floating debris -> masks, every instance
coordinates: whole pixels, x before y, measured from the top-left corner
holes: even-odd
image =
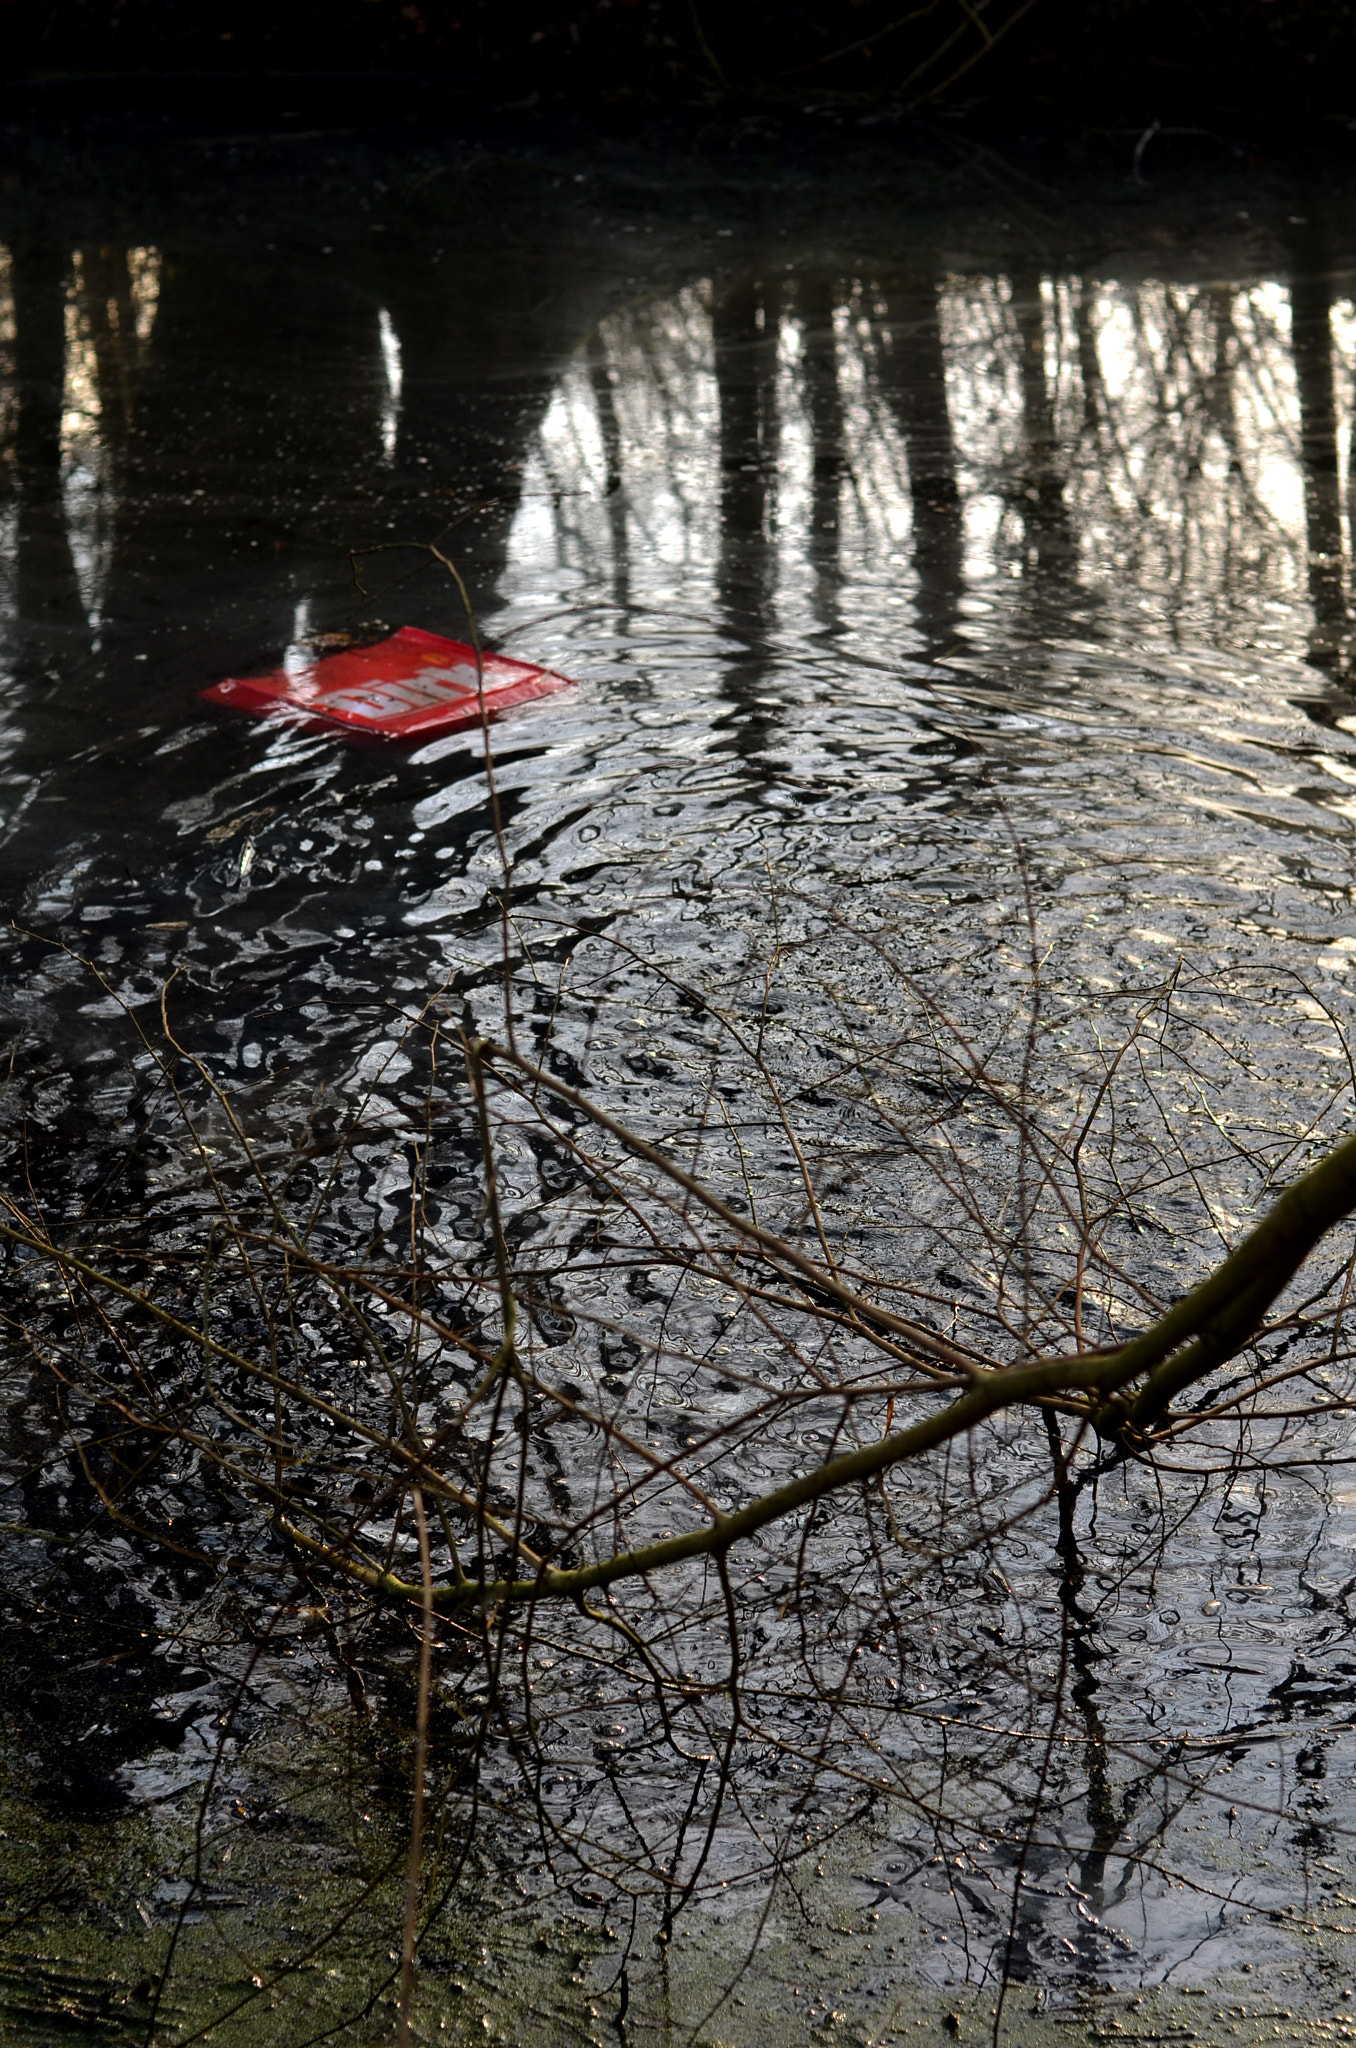
[[[393,739],[426,737],[480,725],[482,719],[568,686],[570,679],[541,667],[492,654],[408,626],[366,648],[345,650],[302,665],[294,662],[253,678],[226,678],[201,693],[207,700],[260,715],[288,712],[311,721],[335,723]]]

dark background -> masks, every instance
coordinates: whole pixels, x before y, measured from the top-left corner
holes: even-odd
[[[5,71],[29,95],[79,80],[88,95],[164,93],[170,73],[198,111],[245,111],[271,83],[345,106],[358,76],[372,95],[438,105],[640,119],[657,108],[832,112],[869,119],[927,109],[1094,132],[1130,120],[1224,135],[1282,132],[1312,142],[1343,135],[1356,117],[1356,0],[920,0],[634,0],[288,0],[247,8],[229,0],[0,0]]]

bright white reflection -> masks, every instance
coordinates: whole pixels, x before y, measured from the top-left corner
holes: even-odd
[[[385,390],[382,407],[380,427],[383,456],[388,463],[393,461],[396,449],[403,378],[401,346],[386,308],[381,308],[378,314],[379,341],[383,368]]]
[[[96,330],[103,310],[91,301],[83,252],[74,253],[65,311],[65,368],[61,434],[62,456],[62,487],[71,551],[82,602],[94,628],[99,625],[99,606],[111,536],[111,508],[104,502],[108,476],[108,450],[102,430],[103,400]]]
[[[1338,485],[1341,523],[1346,553],[1350,559],[1356,547],[1356,533],[1353,529],[1351,493],[1353,486],[1352,445],[1356,422],[1356,302],[1343,298],[1330,309],[1330,323],[1333,343],[1338,469]]]
[[[998,574],[1006,499],[1001,480],[1018,458],[1022,436],[1021,346],[1012,311],[1012,288],[1008,278],[1000,276],[950,281],[939,296],[939,316],[946,367],[946,396],[957,452],[963,511],[963,573],[967,584],[982,584]]]
[[[1330,310],[1331,361],[1306,388],[1325,416],[1303,420],[1290,289],[1281,283],[1205,284],[1032,273],[947,277],[935,291],[939,355],[928,356],[933,287],[846,279],[831,292],[785,283],[772,368],[757,369],[760,328],[732,344],[735,417],[754,375],[770,377],[777,473],[764,498],[768,535],[765,631],[823,624],[827,580],[839,625],[879,630],[880,604],[902,606],[900,647],[915,652],[905,620],[918,599],[917,546],[932,546],[927,632],[946,631],[946,602],[977,643],[1011,633],[1039,587],[1046,634],[1098,617],[1121,645],[1155,634],[1295,650],[1295,610],[1313,603],[1313,565],[1352,547],[1348,498],[1356,388],[1356,305],[1343,299]],[[630,602],[711,591],[721,563],[720,505],[741,450],[721,447],[722,404],[707,283],[606,318],[560,377],[532,446],[509,546],[509,586],[517,599],[625,591]],[[1332,488],[1305,477],[1302,449],[1327,447]],[[920,480],[909,476],[913,433],[929,466]],[[908,380],[931,379],[930,403],[914,405]],[[951,504],[959,505],[960,535],[946,540]],[[921,543],[915,529],[921,502],[930,523]]]
[[[720,487],[718,438],[719,416],[707,285],[690,286],[672,299],[626,309],[608,317],[579,350],[559,381],[525,463],[522,498],[508,544],[512,580],[553,593],[594,581],[610,569],[613,583],[639,568],[651,599],[693,570],[708,580],[714,559]]]
[[[1107,577],[1130,569],[1141,586],[1201,593],[1292,595],[1302,589],[1305,551],[1304,498],[1288,302],[1283,287],[1270,283],[1241,290],[1147,284],[1133,293],[1103,285],[1088,313],[1089,360],[1100,372],[1106,397],[1084,451],[1076,487],[1090,569]]]
[[[1073,559],[1065,570],[1100,605],[1218,629],[1231,605],[1251,608],[1261,644],[1272,634],[1263,615],[1304,594],[1309,540],[1289,290],[1275,280],[1240,286],[1068,278],[1042,278],[1036,307],[1004,277],[952,278],[941,296],[948,390],[965,512],[967,581],[976,588],[1023,576],[1062,518]],[[1339,418],[1309,427],[1347,442],[1353,324],[1338,307],[1332,323]]]
[[[144,345],[151,337],[159,301],[162,261],[159,250],[146,247],[135,247],[128,250],[126,257],[135,336],[138,343]]]
[[[137,368],[151,338],[159,297],[162,258],[155,249],[138,247],[121,252],[106,249],[74,252],[65,305],[65,353],[61,437],[61,485],[72,558],[80,596],[92,627],[98,628],[113,539],[115,449],[132,427]]]
[[[762,355],[756,319],[731,345],[732,417],[748,418],[748,379],[767,376],[778,472],[765,491],[764,630],[805,630],[829,620],[879,636],[881,604],[901,606],[899,648],[917,652],[923,635],[963,629],[976,646],[1098,627],[1116,645],[1158,639],[1303,654],[1306,607],[1314,620],[1309,653],[1344,632],[1343,559],[1351,560],[1352,419],[1356,411],[1356,303],[1315,298],[1305,315],[1307,383],[1297,374],[1293,293],[1282,282],[1206,283],[1031,273],[948,277],[935,287],[864,280],[780,286],[776,356]],[[509,587],[516,598],[625,594],[629,602],[708,595],[719,579],[721,503],[742,451],[721,446],[722,403],[707,283],[606,318],[560,376],[531,449],[509,548]],[[927,617],[919,612],[918,546],[930,546]],[[914,434],[929,469],[910,478]],[[928,337],[935,302],[938,354]]]
[[[813,415],[806,401],[805,331],[801,320],[790,316],[782,321],[779,337],[777,391],[779,421],[777,511],[778,591],[791,622],[795,594],[811,600],[814,580],[803,573],[805,554],[800,541],[815,517],[814,490],[815,445]],[[828,517],[834,522],[829,530],[834,533],[842,505],[836,503]]]
[[[881,558],[898,566],[911,542],[913,519],[907,459],[899,431],[882,394],[881,350],[890,344],[890,334],[873,321],[868,295],[858,285],[850,302],[835,311],[838,373],[843,414],[843,448],[850,485],[840,502],[844,554],[862,566]]]
[[[311,621],[308,598],[303,598],[295,605],[291,640],[284,654],[284,667],[289,676],[296,676],[306,671],[314,663],[315,655],[311,642]]]

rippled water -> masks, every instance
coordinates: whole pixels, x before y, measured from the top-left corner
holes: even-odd
[[[992,202],[945,202],[885,163],[834,178],[767,163],[726,173],[569,159],[283,157],[184,143],[184,164],[99,200],[49,171],[0,210],[0,490],[6,1007],[15,1051],[7,1109],[16,1183],[70,1217],[137,1151],[143,1092],[124,1019],[171,1023],[260,1120],[306,1115],[320,1085],[380,1124],[403,1114],[404,1020],[438,987],[492,1025],[502,1012],[501,864],[478,742],[385,749],[205,711],[206,683],[405,622],[460,635],[458,592],[416,544],[446,536],[490,643],[568,672],[577,688],[505,718],[492,737],[515,919],[510,945],[524,1015],[548,1008],[589,1086],[647,1130],[669,1128],[688,1057],[650,970],[662,966],[757,1012],[771,904],[832,906],[956,979],[959,1004],[1007,1003],[1005,948],[1025,945],[1025,890],[1066,986],[1094,994],[1158,981],[1180,957],[1234,998],[1227,1027],[1255,1055],[1250,1115],[1346,1114],[1335,1030],[1356,945],[1356,700],[1349,685],[1356,267],[1323,195],[1221,188],[1079,208],[1001,166]],[[1177,1837],[1171,1872],[1090,1872],[1135,1819],[1123,1787],[1119,1827],[1034,1865],[1021,1974],[1155,1983],[1274,1956],[1281,1984],[1295,1944],[1238,1917],[1308,1905],[1340,1870],[1350,1815],[1349,1496],[1328,1475],[1237,1486],[1205,1549],[1106,1583],[1098,1709],[1133,1742],[1181,1689],[1171,1726],[1231,1731],[1240,1806],[1198,1849]],[[887,1920],[905,1886],[933,1982],[984,1981],[995,1935],[967,1933],[962,1888],[885,1849],[863,1880]],[[86,1774],[106,1794],[162,1797],[184,1769],[193,1693],[178,1730],[119,1723]],[[799,1061],[825,994],[791,978],[787,1044]],[[9,1456],[17,1485],[43,1425],[17,1391]],[[868,1005],[868,969],[844,954],[833,999]],[[750,1199],[776,1182],[752,1124],[744,1132]],[[397,1222],[405,1183],[372,1167],[374,1211]],[[169,1198],[150,1167],[126,1180],[153,1219]],[[890,1222],[858,1196],[857,1236],[879,1249]],[[524,1168],[509,1193],[526,1210],[541,1194]],[[1269,1768],[1301,1780],[1277,1809]],[[86,1781],[53,1735],[75,1799]],[[1081,1902],[1104,1886],[1104,1926]]]

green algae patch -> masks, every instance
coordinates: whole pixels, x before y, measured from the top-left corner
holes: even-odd
[[[277,1725],[227,1762],[205,1802],[202,1784],[76,1821],[47,1805],[40,1777],[17,1749],[10,1750],[0,1791],[0,2041],[183,2047],[198,2040],[232,2048],[297,2048],[326,2038],[360,2045],[394,2040],[408,1849],[407,1796],[397,1741],[352,1715],[314,1726]],[[483,1808],[474,1845],[463,1838],[467,1808],[455,1797],[433,1816],[423,1874],[424,1914],[412,2038],[425,2043],[533,2042],[533,2047],[780,2048],[787,2042],[840,2042],[860,2048],[993,2040],[998,2002],[994,1989],[940,1981],[933,1936],[905,1905],[880,1913],[865,1905],[858,1878],[873,1844],[864,1830],[847,1830],[832,1851],[767,1902],[721,1891],[692,1903],[667,1930],[650,1911],[566,1891],[532,1893],[503,1846],[509,1827]],[[1342,1996],[1356,1975],[1356,1937],[1337,1922],[1259,1914],[1257,1960],[1199,1983],[1163,1990],[1135,1984],[1011,1983],[1002,2004],[1001,2040],[1022,2048],[1087,2041],[1240,2044],[1356,2040],[1356,2002]]]
[[[846,1830],[831,1850],[780,1888],[771,1910],[724,1895],[708,1898],[679,1918],[669,1939],[658,1929],[632,1939],[626,1959],[626,2010],[619,2027],[620,1999],[602,2003],[609,2024],[594,2039],[687,2048],[779,2048],[790,2042],[851,2044],[851,2048],[905,2048],[905,2043],[993,2043],[996,2033],[1007,2048],[1049,2048],[1082,2042],[1245,2044],[1356,2041],[1356,1929],[1285,1913],[1258,1913],[1242,1929],[1235,1967],[1217,1971],[1180,1969],[1168,1986],[1148,1984],[1131,1958],[1114,1981],[1082,1981],[1073,1973],[1009,1983],[1000,2005],[996,1986],[946,1982],[934,1933],[907,1905],[877,1913],[857,1876],[878,1843],[864,1827]]]
[[[0,1791],[0,2040],[38,2045],[61,2042],[181,2044],[201,2039],[229,2048],[292,2048],[324,2036],[354,2043],[388,2041],[394,2036],[408,1853],[401,1789],[377,1772],[368,1730],[338,1722],[323,1730],[263,1739],[230,1768],[226,1794],[212,1797],[202,1826],[203,1788],[77,1822],[51,1812],[22,1757],[10,1753]],[[604,1941],[571,1914],[525,1912],[523,1895],[456,1842],[453,1811],[433,1834],[424,1867],[425,1914],[413,2036],[443,2042],[517,2040],[526,2014],[539,2014],[544,2039],[580,2040],[594,2002],[584,1974]]]

